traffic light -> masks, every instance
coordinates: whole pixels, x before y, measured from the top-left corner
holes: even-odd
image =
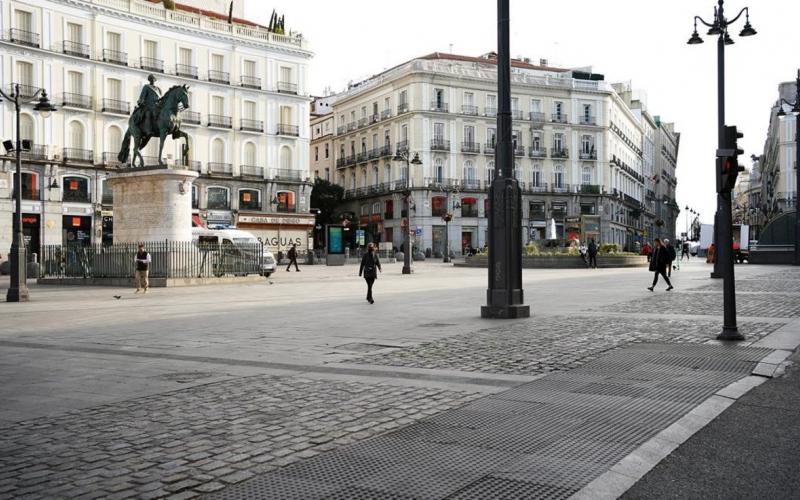
[[[718,171],[717,180],[717,192],[727,192],[733,190],[739,173],[746,169],[738,163],[738,156],[744,152],[737,144],[738,139],[742,138],[743,134],[737,130],[737,126],[725,126],[724,129],[722,148],[717,151],[717,167]]]

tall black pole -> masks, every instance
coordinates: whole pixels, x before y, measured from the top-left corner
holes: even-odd
[[[412,258],[411,252],[412,250],[411,241],[412,228],[411,221],[411,209],[410,198],[412,193],[411,190],[411,170],[409,158],[406,155],[405,160],[407,165],[406,184],[404,192],[403,192],[405,201],[407,226],[406,230],[404,246],[404,264],[402,270],[402,274],[412,274],[411,264]]]
[[[725,71],[724,30],[718,36],[718,45],[717,49],[718,57],[718,148],[722,148],[724,137],[725,115]],[[720,266],[721,257],[720,248],[721,235],[720,228],[723,224],[722,217],[723,206],[722,195],[717,193],[717,207],[714,218],[713,240],[716,250],[711,278],[723,278],[723,272]],[[724,24],[723,10],[723,0],[719,0],[719,4],[717,14],[718,23],[721,28]],[[721,175],[721,172],[716,172],[717,177]]]
[[[509,0],[497,0],[498,10],[498,51],[497,64],[499,109],[497,115],[498,142],[495,151],[495,162],[497,174],[491,184],[489,192],[489,245],[487,305],[481,307],[481,317],[486,318],[521,318],[530,316],[530,307],[524,304],[522,284],[521,198],[518,181],[513,177],[513,157],[511,135],[512,129],[510,87],[509,10]]]
[[[795,172],[796,181],[795,198],[795,237],[794,260],[794,265],[800,266],[800,112],[796,116],[796,144],[795,151],[796,155]],[[798,69],[796,83],[796,93],[794,107],[796,109],[800,109],[800,69]]]
[[[14,178],[15,206],[16,211],[13,220],[13,237],[10,252],[10,284],[7,294],[7,302],[22,302],[30,300],[26,280],[26,252],[23,231],[23,226],[21,208],[22,185],[21,178],[21,149],[20,128],[19,85],[17,84],[14,90],[15,117],[16,123],[16,172]]]

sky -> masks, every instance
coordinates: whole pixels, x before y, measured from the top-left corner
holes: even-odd
[[[698,28],[706,44],[687,46],[696,14],[710,22],[716,0],[571,0],[551,1],[511,0],[511,56],[548,59],[551,66],[570,67],[590,66],[611,82],[631,82],[633,88],[643,91],[649,111],[666,122],[674,122],[681,136],[677,175],[677,200],[682,209],[687,205],[700,213],[702,223],[712,223],[716,202],[714,173],[717,142],[717,72],[716,39]],[[237,0],[245,2],[246,18],[266,24],[273,8],[285,16],[285,28],[303,33],[315,54],[311,63],[310,88],[314,95],[321,95],[327,86],[335,92],[344,90],[349,81],[358,81],[410,59],[436,51],[475,56],[496,49],[496,2],[491,0],[405,0],[399,3],[382,0]],[[795,25],[800,16],[800,0],[761,0],[748,3],[730,0],[725,3],[726,15],[730,19],[746,6],[752,6],[750,21],[759,34],[744,39],[737,36],[744,23],[744,15],[731,29],[736,44],[726,47],[726,124],[738,126],[745,136],[738,142],[745,151],[739,162],[750,169],[750,154],[762,155],[771,107],[777,99],[779,82],[793,81],[800,66],[800,30]],[[685,210],[679,217],[678,231],[685,229]]]

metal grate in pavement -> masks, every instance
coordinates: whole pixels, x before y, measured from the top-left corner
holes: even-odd
[[[421,421],[385,435],[363,441],[259,477],[259,490],[250,496],[228,496],[231,489],[216,493],[210,498],[297,498],[296,482],[287,482],[287,478],[310,484],[306,499],[318,498],[320,483],[333,489],[322,492],[332,499],[489,499],[567,498],[718,390],[749,373],[771,350],[713,345],[678,346],[657,344],[641,344],[612,352],[571,372],[555,374],[473,402],[460,408]],[[264,496],[265,479],[278,477],[278,487],[288,492],[285,496]],[[253,480],[238,485],[243,489]]]
[[[210,498],[223,498],[230,500],[277,499],[284,500],[322,500],[343,487],[311,480],[285,476],[279,473],[275,473],[255,477],[247,481],[232,486],[210,495]]]

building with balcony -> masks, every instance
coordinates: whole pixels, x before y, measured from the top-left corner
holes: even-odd
[[[449,212],[454,217],[448,225],[450,250],[456,253],[468,246],[483,247],[487,234],[488,187],[495,174],[496,116],[497,112],[496,55],[491,53],[478,57],[433,53],[401,64],[339,93],[330,108],[334,117],[335,182],[345,187],[346,211],[352,212],[370,241],[390,242],[400,249],[410,219],[417,249],[443,253],[445,224],[441,216]],[[554,219],[559,239],[580,238],[631,246],[634,240],[644,238],[643,208],[646,194],[643,166],[643,127],[641,121],[613,86],[589,69],[571,70],[516,59],[512,61],[512,100],[514,172],[523,190],[523,241],[545,239],[547,222]],[[422,165],[409,165],[394,156],[398,154],[419,155]],[[412,191],[410,206],[404,206],[403,190]]]
[[[681,210],[676,200],[676,193],[677,181],[676,172],[680,141],[680,134],[675,131],[674,123],[664,123],[659,116],[654,116],[657,126],[655,138],[655,176],[656,220],[655,237],[666,238],[673,242],[681,234],[676,230],[678,220]]]
[[[761,204],[760,208],[765,226],[773,219],[785,212],[795,210],[796,188],[796,178],[798,174],[796,158],[796,118],[791,112],[792,107],[780,104],[782,98],[793,102],[796,95],[795,81],[780,83],[778,90],[779,94],[775,103],[770,110],[769,124],[763,152],[759,161],[761,187]],[[785,116],[777,116],[782,105]]]
[[[311,133],[310,165],[309,171],[313,179],[320,178],[329,182],[333,180],[332,176],[335,169],[333,142],[335,127],[334,116],[331,111],[331,105],[334,99],[329,96],[316,98],[312,104],[310,121]]]
[[[113,241],[113,198],[104,185],[108,173],[129,167],[116,160],[129,118],[149,74],[154,74],[163,93],[174,85],[189,85],[191,106],[180,113],[183,129],[192,137],[189,162],[182,160],[181,143],[168,138],[162,158],[172,167],[189,168],[201,174],[192,191],[195,224],[248,225],[248,229],[268,242],[292,241],[305,248],[314,219],[308,215],[311,185],[308,172],[308,152],[310,135],[307,72],[312,53],[302,35],[277,33],[242,18],[242,2],[235,2],[232,25],[227,22],[229,4],[221,0],[184,0],[168,11],[161,3],[142,0],[44,0],[31,2],[11,1],[0,3],[0,79],[4,88],[19,82],[23,94],[32,95],[42,87],[59,110],[46,120],[33,111],[31,105],[22,106],[21,136],[35,145],[23,158],[25,232],[35,253],[41,244],[77,243],[90,244]],[[14,156],[0,150],[0,253],[6,256],[11,240]],[[15,140],[13,105],[0,103],[0,138]],[[158,141],[152,139],[143,152],[147,164],[156,164]]]

